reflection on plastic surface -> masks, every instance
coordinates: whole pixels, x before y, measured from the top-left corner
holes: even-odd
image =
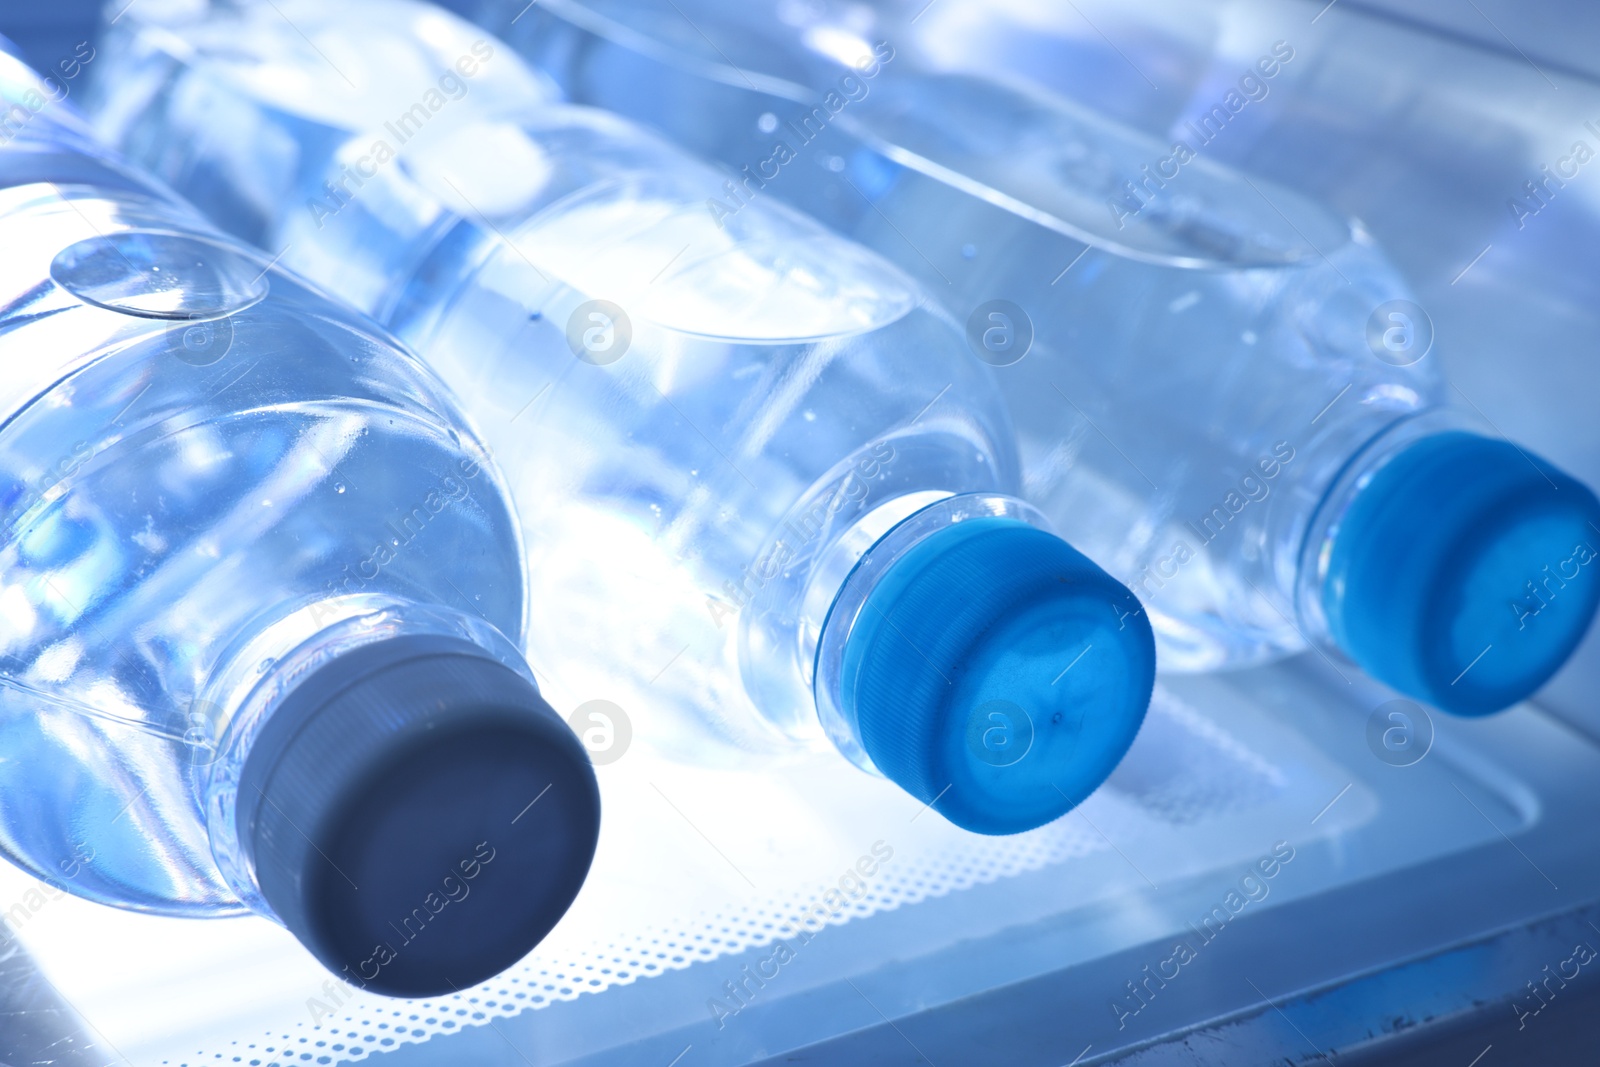
[[[281,9],[231,5],[129,12],[103,45],[117,90],[101,92],[101,128],[231,229],[390,326],[456,390],[511,480],[525,532],[530,596],[525,648],[554,696],[610,700],[670,726],[653,737],[676,756],[699,763],[742,763],[832,745],[864,769],[882,773],[960,827],[994,835],[1037,828],[1071,809],[1101,783],[1138,730],[1154,679],[1154,639],[1138,601],[1020,501],[1014,438],[994,378],[968,355],[959,328],[898,268],[775,200],[744,203],[720,216],[706,210],[706,191],[729,183],[712,167],[616,115],[552,103],[532,90],[508,99],[471,90],[472,69],[522,70],[510,48],[424,4],[285,5]],[[453,92],[413,91],[366,68],[316,103],[272,73],[343,53],[376,41],[375,52],[411,52],[410,73],[459,58]],[[970,752],[965,735],[993,700],[1026,708],[1034,738],[1014,764],[996,765]],[[124,83],[151,106],[135,110],[121,97]],[[1016,567],[1019,544],[1032,545],[1033,567]],[[1097,647],[1075,672],[1061,659]],[[303,28],[304,43],[287,38],[282,21]]]
[[[1023,0],[928,5],[917,2],[880,1],[870,6],[906,31],[893,36],[898,48],[937,69],[974,75],[1005,71],[1007,78],[1061,95],[1163,140],[1180,135],[1222,99],[1274,40],[1288,41],[1296,55],[1205,150],[1212,158],[1297,190],[1361,219],[1414,284],[1416,300],[1449,343],[1438,350],[1455,396],[1480,409],[1500,431],[1592,484],[1600,484],[1600,426],[1589,413],[1593,339],[1600,326],[1600,296],[1591,252],[1600,234],[1600,187],[1593,183],[1600,90],[1592,62],[1569,59],[1581,49],[1591,8],[1559,4],[1536,12],[1481,3],[1482,11],[1423,3],[1283,4],[1244,0],[1077,0],[1073,7]],[[1600,725],[1593,694],[1600,685],[1600,629],[1594,630],[1539,699],[1595,735]],[[1378,12],[1398,10],[1422,20],[1384,18]],[[1429,23],[1462,31],[1469,39],[1434,31]]]
[[[523,20],[490,2],[481,14],[578,102],[616,109],[738,172],[734,201],[787,200],[876,250],[918,278],[967,328],[978,358],[994,364],[1016,424],[1028,496],[1066,537],[1138,592],[1149,606],[1167,669],[1202,669],[1253,663],[1307,647],[1345,658],[1400,692],[1461,715],[1497,711],[1534,693],[1572,652],[1600,602],[1600,577],[1564,571],[1562,609],[1527,627],[1505,610],[1558,551],[1594,553],[1586,527],[1600,528],[1600,500],[1514,443],[1487,446],[1515,458],[1530,485],[1484,488],[1483,448],[1429,449],[1422,432],[1501,434],[1449,388],[1433,350],[1433,328],[1388,256],[1359,222],[1212,156],[1213,146],[1239,140],[1303,69],[1284,15],[1252,25],[1247,8],[1231,9],[1240,37],[1223,39],[1230,67],[1196,91],[1193,109],[1159,141],[1012,76],[1004,64],[979,72],[921,44],[920,12],[898,4],[793,4],[758,10],[718,0],[620,5],[609,0],[554,0]],[[1400,515],[1416,484],[1378,474],[1406,467],[1428,451],[1427,538],[1366,522],[1376,513]],[[978,17],[982,7],[952,0],[938,18]],[[777,173],[760,154],[768,149],[795,164]],[[1547,517],[1548,537],[1528,536]]]
[[[501,971],[537,944],[580,889],[598,831],[598,786],[580,743],[544,702],[516,647],[525,603],[519,537],[499,477],[440,383],[366,321],[224,235],[85,135],[74,109],[7,54],[0,57],[0,544],[0,854],[62,892],[146,913],[208,917],[252,912],[277,919],[334,973],[354,973],[365,988],[400,996],[443,993]],[[442,866],[474,879],[497,857],[493,871],[475,883],[478,907],[423,911],[435,934],[401,958],[370,967],[371,937],[414,900],[435,901]],[[491,810],[523,805],[525,793],[550,796],[520,825],[499,828],[492,846],[480,834]]]
[[[1231,843],[1204,858],[1215,863],[1205,891],[1215,901],[1253,857],[1243,855],[1249,835],[1267,826],[1247,825],[1240,813],[1274,811],[1311,811],[1316,834],[1341,849],[1382,816],[1392,819],[1409,807],[1405,800],[1393,804],[1384,787],[1369,788],[1363,776],[1374,773],[1379,781],[1386,768],[1363,767],[1344,784],[1342,767],[1319,763],[1307,770],[1293,744],[1247,718],[1231,722],[1233,733],[1217,723],[1235,718],[1217,710],[1215,720],[1199,708],[1211,708],[1203,701],[1185,702],[1166,693],[1154,705],[1143,739],[1101,793],[1077,815],[1012,852],[974,854],[957,849],[941,851],[935,842],[923,841],[920,830],[904,839],[876,838],[864,847],[834,826],[830,850],[795,846],[812,838],[805,831],[829,820],[815,815],[793,818],[798,812],[777,802],[770,805],[771,818],[787,832],[782,839],[761,841],[744,820],[752,812],[766,812],[771,794],[755,786],[748,775],[711,776],[712,782],[675,777],[673,771],[641,755],[627,762],[650,782],[653,793],[641,789],[622,806],[636,831],[627,839],[631,854],[616,863],[638,863],[643,855],[661,855],[685,861],[681,865],[697,876],[715,868],[728,885],[713,892],[700,892],[704,885],[688,888],[689,882],[672,883],[677,891],[658,901],[660,884],[630,886],[596,906],[600,912],[583,916],[587,928],[551,950],[569,952],[566,963],[542,954],[529,965],[547,974],[517,973],[503,986],[505,993],[473,991],[469,998],[411,1008],[361,1000],[349,1001],[346,991],[314,986],[321,977],[301,972],[275,932],[254,923],[240,923],[219,934],[208,928],[203,934],[223,948],[240,950],[221,966],[231,966],[227,990],[203,988],[201,953],[171,952],[170,945],[188,940],[198,947],[203,932],[184,935],[155,920],[124,916],[104,916],[98,928],[93,916],[72,936],[52,937],[53,912],[21,913],[54,966],[79,980],[73,989],[91,989],[86,1003],[110,1007],[100,1014],[123,1025],[116,1033],[140,1062],[170,1053],[174,1061],[209,1062],[214,1052],[225,1060],[248,1044],[254,1057],[270,1047],[262,1062],[303,1055],[343,1058],[355,1047],[382,1048],[397,1042],[420,1042],[432,1035],[498,1018],[542,996],[541,1005],[575,997],[585,989],[598,990],[696,960],[714,959],[764,935],[747,933],[777,915],[794,923],[798,901],[823,900],[831,890],[847,901],[859,888],[868,910],[885,905],[877,897],[881,886],[889,904],[903,902],[899,881],[883,881],[885,874],[893,876],[899,862],[925,855],[933,857],[909,869],[938,887],[971,888],[978,878],[956,874],[962,864],[992,864],[999,877],[1019,879],[1029,872],[1059,875],[1073,906],[1093,895],[1091,890],[1080,894],[1074,873],[1104,870],[1094,864],[1124,862],[1113,852],[1127,851],[1145,872],[1166,885],[1169,867],[1150,862],[1144,851],[1171,826],[1194,826],[1197,847],[1218,839]],[[150,958],[160,958],[164,948],[181,974],[193,980],[182,995],[174,996],[170,988],[160,990],[157,1008],[135,1021],[135,1011],[151,1002],[139,1000],[136,979],[95,985],[95,979],[65,961],[67,954],[105,964],[108,954],[91,944],[96,929],[112,930],[116,940],[140,924],[154,932],[146,949]],[[1446,850],[1484,839],[1499,844],[1493,830],[1503,828],[1517,837],[1533,817],[1531,808],[1514,794],[1508,801],[1490,790],[1487,797],[1465,779],[1470,802],[1491,814],[1471,828],[1450,823],[1409,858],[1419,865],[1431,856],[1427,849]],[[756,920],[728,921],[719,913],[708,919],[686,906],[684,914],[697,914],[694,920],[677,920],[661,913],[685,905],[694,905],[701,897],[730,899],[743,892],[740,880],[747,877],[759,883],[799,886],[781,907]],[[1395,755],[1413,742],[1392,732],[1413,729],[1413,719],[1395,720],[1394,709],[1382,704],[1371,712],[1382,726],[1375,735],[1368,718],[1365,741],[1378,761],[1402,773],[1431,773],[1452,756],[1447,747],[1436,753],[1430,744],[1418,753]],[[585,936],[618,923],[607,907],[657,923],[654,930],[678,930],[665,958],[639,951],[644,936],[624,948],[599,950],[600,940],[584,943]],[[232,1023],[273,1036],[235,1042],[174,1036],[180,1027],[173,1022],[187,1010],[198,1025],[193,1034],[208,1026],[231,1038],[244,1031],[228,1029]],[[706,973],[705,1001],[721,1001],[728,1025],[740,1025],[738,1002],[719,986],[724,980],[741,977],[730,969]],[[266,1009],[255,1018],[227,1017],[226,1010],[256,993],[245,984],[254,980],[276,981],[282,976],[280,987],[261,991]],[[864,808],[845,805],[851,828],[874,826],[874,804]],[[1282,706],[1271,709],[1270,717],[1295,723],[1305,708]],[[831,788],[825,767],[798,795]],[[129,959],[126,974],[148,976],[148,960]],[[246,957],[256,961],[276,957],[284,966],[238,966]],[[1303,782],[1328,787],[1324,795],[1312,797],[1298,788]],[[660,821],[650,822],[637,816],[655,803]],[[1429,782],[1453,800],[1449,784],[1436,777]],[[917,827],[929,821],[928,815],[910,815],[905,824]],[[1361,715],[1353,715],[1351,737],[1360,735]],[[842,779],[841,798],[852,799],[851,783]],[[818,803],[806,798],[796,808],[810,813]],[[60,906],[71,915],[82,911],[74,901]],[[248,943],[260,937],[260,952],[252,957]],[[1120,872],[1135,884],[1140,880],[1130,867]],[[1477,756],[1479,764],[1495,755],[1485,751]],[[678,873],[675,865],[663,862],[660,869]],[[896,802],[885,795],[874,798],[885,805]],[[11,898],[26,900],[19,887],[15,894],[6,891]],[[308,1028],[317,1021],[325,1027],[313,1034]],[[782,984],[767,993],[783,996]],[[750,813],[727,810],[748,805]],[[1372,818],[1350,817],[1351,809]],[[1145,934],[1156,930],[1152,925],[1140,927]],[[795,774],[803,778],[812,772],[807,768]],[[688,862],[694,847],[703,851]],[[439,1055],[447,1062],[449,1045]],[[625,743],[618,759],[628,756]],[[651,833],[638,832],[647,822]],[[604,730],[595,742],[604,745]],[[1506,862],[1516,862],[1507,849]],[[781,865],[772,855],[784,855]],[[1204,865],[1192,859],[1194,870]]]

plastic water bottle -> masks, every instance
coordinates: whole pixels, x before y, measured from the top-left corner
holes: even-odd
[[[755,200],[720,218],[704,207],[725,177],[626,122],[593,110],[555,106],[505,45],[427,5],[280,5],[304,39],[270,9],[221,9],[155,24],[132,11],[108,44],[137,100],[103,110],[109,128],[182,186],[259,187],[263,175],[283,177],[265,246],[374,314],[424,354],[462,398],[508,473],[526,526],[531,593],[530,660],[574,702],[609,701],[670,753],[702,761],[833,746],[972,831],[1003,834],[1037,826],[1073,807],[1105,778],[1136,734],[1153,684],[1153,639],[1137,601],[1019,501],[1012,431],[989,368],[965,352],[958,329],[899,270],[772,201]],[[201,124],[184,102],[204,100],[209,113],[233,116],[226,129]],[[221,222],[245,230],[260,218],[248,213]],[[417,82],[390,77],[396,70],[429,72]],[[501,90],[518,82],[528,90],[520,103]],[[475,96],[492,69],[499,90]]]
[[[1249,102],[1206,149],[1207,156],[1278,181],[1362,219],[1413,284],[1441,334],[1439,355],[1456,401],[1479,406],[1499,431],[1593,485],[1600,485],[1600,423],[1592,419],[1590,339],[1600,323],[1589,250],[1600,230],[1593,204],[1580,193],[1597,140],[1589,125],[1600,112],[1600,88],[1592,78],[1558,79],[1560,91],[1523,57],[1467,6],[1479,32],[1439,11],[1420,21],[1386,19],[1381,12],[1334,6],[1312,26],[1291,6],[1252,2],[1154,10],[1151,4],[1077,5],[1116,46],[1112,48],[1072,9],[1022,0],[1004,5],[941,2],[912,24],[909,47],[948,68],[1005,69],[1008,80],[1020,77],[1161,137],[1205,116],[1243,85]],[[1538,704],[1593,734],[1600,726],[1600,627],[1593,627],[1563,669],[1538,694]],[[1533,55],[1585,39],[1583,28],[1567,19],[1560,36],[1518,36],[1517,45]],[[1293,43],[1294,56],[1269,79],[1260,77],[1259,59],[1279,40]],[[900,29],[884,29],[899,46],[907,40]],[[1457,37],[1440,32],[1447,23],[1464,32]]]
[[[975,352],[995,363],[1017,424],[1029,496],[1064,534],[1148,602],[1166,666],[1182,668],[1232,667],[1312,646],[1333,663],[1347,659],[1403,693],[1464,715],[1499,710],[1531,694],[1564,662],[1587,628],[1600,598],[1600,507],[1590,490],[1455,407],[1432,358],[1431,324],[1363,228],[1298,195],[1206,160],[1207,125],[1163,144],[1053,98],[975,76],[924,71],[873,33],[870,8],[796,4],[764,17],[717,3],[629,6],[625,25],[613,3],[556,0],[514,38],[573,97],[642,118],[735,169],[762,198],[785,198],[897,261],[967,323]],[[1293,53],[1288,45],[1262,57],[1259,81]],[[680,32],[685,18],[712,38]]]
[[[0,53],[0,101],[11,127],[0,151],[0,683],[0,850],[52,885],[96,901],[153,913],[212,917],[252,911],[276,919],[346,982],[394,995],[432,995],[479,982],[521,958],[555,924],[582,885],[596,842],[599,795],[585,748],[544,702],[517,648],[525,609],[517,527],[499,476],[434,376],[374,326],[213,229],[168,192],[91,145],[84,125],[60,99],[38,107],[40,78]]]

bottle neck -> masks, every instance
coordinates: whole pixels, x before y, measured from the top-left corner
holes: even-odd
[[[759,716],[792,746],[832,747],[819,717],[814,681],[817,657],[827,616],[858,562],[890,531],[925,508],[962,494],[1002,493],[1017,481],[1012,460],[993,441],[974,437],[971,428],[933,413],[901,431],[870,439],[840,459],[789,505],[739,570],[718,575],[726,578],[716,598],[721,619],[737,613],[736,631],[728,636],[736,645],[739,680]]]
[[[190,716],[190,741],[213,855],[228,885],[244,904],[260,914],[272,914],[258,887],[252,856],[239,838],[237,826],[238,791],[245,764],[262,729],[296,686],[330,662],[371,644],[409,636],[439,636],[460,639],[482,649],[516,673],[531,679],[531,673],[517,649],[493,626],[479,618],[434,605],[376,594],[352,594],[303,603],[248,639],[221,662]]]
[[[860,726],[840,693],[845,649],[874,589],[894,564],[927,539],[955,524],[975,519],[1007,517],[1048,531],[1049,523],[1036,508],[1012,496],[994,493],[912,494],[894,501],[867,515],[835,543],[830,554],[821,561],[806,599],[807,617],[816,619],[807,650],[813,653],[812,686],[820,722],[831,742],[853,763],[869,771],[876,770],[861,741]]]
[[[1320,502],[1313,511],[1300,546],[1293,602],[1298,625],[1311,646],[1327,654],[1345,655],[1332,638],[1325,605],[1325,594],[1333,551],[1344,517],[1380,469],[1410,446],[1427,437],[1449,431],[1467,431],[1494,437],[1500,436],[1484,419],[1452,407],[1433,407],[1391,422],[1357,448],[1329,484]]]

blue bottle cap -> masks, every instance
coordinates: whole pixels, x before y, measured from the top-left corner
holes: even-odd
[[[1455,714],[1476,715],[1501,710],[1531,695],[1558,670],[1584,636],[1600,600],[1600,502],[1586,486],[1549,464],[1504,441],[1463,432],[1445,432],[1419,439],[1378,469],[1342,517],[1331,548],[1321,595],[1331,637],[1364,671],[1401,692]]]
[[[841,705],[856,722],[862,747],[882,773],[960,827],[980,833],[1010,834],[1040,826],[1062,815],[1087,797],[1112,771],[1136,736],[1152,694],[1155,661],[1154,638],[1147,617],[1131,592],[1058,537],[1016,519],[982,517],[951,525],[927,537],[889,567],[870,592],[847,639],[841,663]]]
[[[582,743],[542,700],[532,683],[464,641],[432,636],[405,636],[368,645],[332,660],[294,688],[262,728],[245,761],[238,792],[236,822],[263,896],[288,929],[331,970],[356,986],[395,996],[438,996],[482,982],[520,959],[544,937],[570,906],[586,876],[599,834],[599,795],[592,767]]]

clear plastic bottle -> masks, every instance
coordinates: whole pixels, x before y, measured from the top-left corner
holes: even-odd
[[[1600,327],[1600,294],[1590,252],[1600,234],[1600,210],[1582,190],[1595,140],[1587,125],[1600,113],[1600,69],[1572,53],[1591,37],[1567,17],[1530,35],[1512,35],[1538,66],[1513,49],[1469,6],[1459,35],[1439,32],[1452,13],[1440,7],[1418,22],[1387,19],[1378,11],[1335,7],[1317,21],[1314,35],[1298,33],[1289,8],[1253,3],[1228,3],[1203,20],[1186,15],[1189,33],[1160,40],[1147,56],[1128,53],[1144,70],[1183,71],[1181,78],[1163,74],[1160,104],[1129,110],[1125,120],[1160,135],[1211,109],[1276,38],[1293,41],[1296,56],[1270,83],[1271,94],[1214,144],[1215,157],[1318,197],[1363,220],[1418,289],[1418,299],[1439,326],[1443,367],[1453,387],[1479,406],[1498,429],[1592,484],[1600,484],[1600,422],[1593,419],[1591,339]],[[1593,734],[1600,730],[1600,627],[1594,627],[1565,667],[1539,694],[1538,703]],[[1125,100],[1114,83],[1075,78],[1069,64],[1026,71],[1040,86],[1097,108]],[[948,54],[962,62],[981,62],[1011,46],[1024,28],[1017,24],[990,37],[977,55],[952,41]],[[1142,3],[1125,9],[1137,25],[1153,15]],[[915,24],[921,36],[945,13],[940,8]],[[1568,60],[1565,76],[1551,74],[1549,60]],[[1128,40],[1105,27],[1124,50]]]
[[[1011,427],[990,370],[964,350],[958,329],[899,270],[776,203],[758,200],[720,218],[705,205],[725,178],[630,124],[594,110],[553,106],[507,47],[425,5],[342,5],[336,13],[307,4],[284,8],[305,38],[279,31],[272,10],[225,7],[158,23],[132,12],[106,46],[142,104],[107,107],[107,126],[125,145],[163,145],[150,158],[179,185],[247,184],[298,160],[266,242],[303,272],[368,309],[424,354],[462,398],[510,477],[526,527],[533,613],[528,655],[575,700],[608,699],[636,712],[637,731],[687,760],[731,759],[833,744],[862,768],[879,771],[962,827],[995,834],[1034,827],[1073,807],[1109,773],[1136,733],[1153,683],[1153,639],[1137,602],[1019,500]],[[389,65],[431,72],[412,85],[339,60],[411,47],[418,57]],[[247,141],[194,125],[180,101],[202,99],[258,134]],[[474,87],[491,68],[529,89],[522,102]],[[263,70],[300,71],[293,96]]]
[[[64,101],[34,112],[0,148],[0,658],[0,851],[36,876],[92,901],[184,917],[258,912],[284,924],[326,965],[354,984],[397,995],[435,994],[482,981],[528,952],[568,908],[587,872],[598,829],[598,792],[584,747],[544,702],[515,644],[525,621],[518,530],[501,479],[435,377],[377,328],[212,228],[171,194],[93,145]],[[0,102],[30,108],[38,78],[0,53]],[[518,820],[519,810],[548,786],[541,803]]]
[[[1147,600],[1167,667],[1236,666],[1310,647],[1346,658],[1404,693],[1463,714],[1495,711],[1533,693],[1573,651],[1600,601],[1600,506],[1588,489],[1453,406],[1430,354],[1431,328],[1398,275],[1360,227],[1289,191],[1209,162],[1200,125],[1170,144],[1145,138],[1090,112],[990,77],[922,70],[875,32],[869,7],[794,3],[763,14],[719,2],[628,5],[625,19],[610,0],[556,0],[510,32],[571,97],[649,121],[683,143],[758,178],[758,195],[789,200],[915,273],[967,325],[976,350],[996,363],[1018,430],[1028,494],[1061,532]],[[504,8],[488,4],[488,22],[505,22]]]

